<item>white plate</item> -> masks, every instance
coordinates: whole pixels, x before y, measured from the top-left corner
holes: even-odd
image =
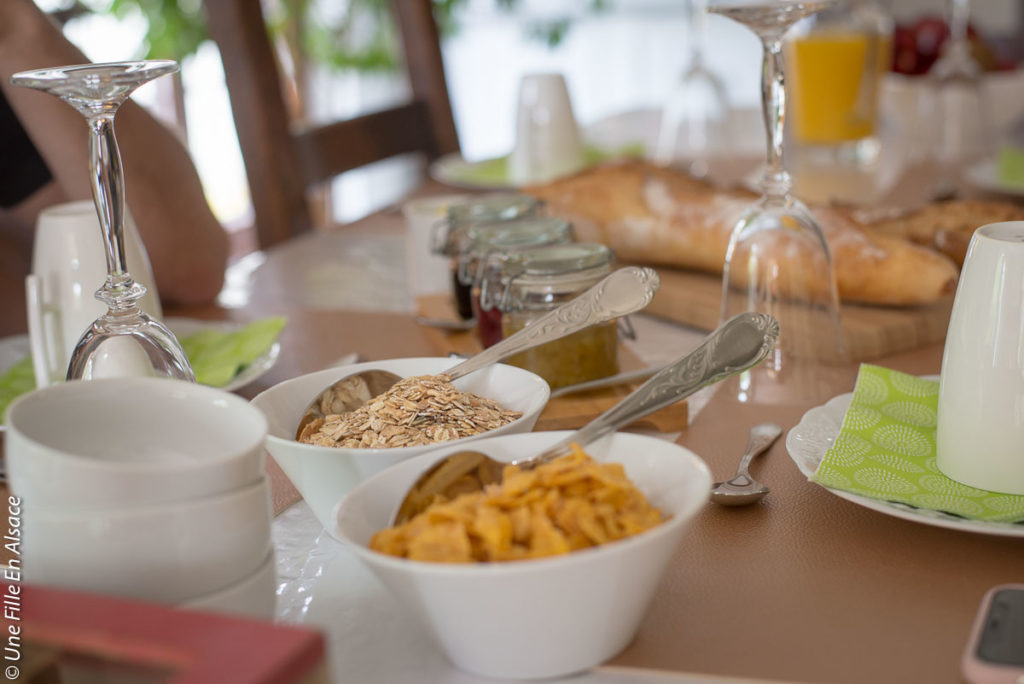
[[[971,185],[981,190],[1024,198],[1024,186],[1008,184],[998,179],[997,160],[993,159],[987,159],[974,164],[967,168],[963,174],[964,179]]]
[[[280,343],[276,341],[267,351],[220,389],[231,391],[239,389],[259,378],[274,366],[280,354]],[[185,337],[205,329],[211,328],[230,332],[242,328],[242,324],[231,322],[205,321],[196,319],[170,317],[163,320],[177,337]],[[23,334],[0,339],[0,374],[4,373],[12,366],[30,353],[30,346],[28,336]]]
[[[458,152],[443,156],[430,164],[429,171],[432,178],[451,187],[474,190],[514,190],[527,185],[514,183],[507,175],[507,156],[475,161],[467,161]],[[621,144],[612,144],[590,141],[589,135],[585,135],[585,165],[595,164],[618,158],[636,158],[645,147],[642,141],[625,139]]]
[[[852,398],[852,393],[846,393],[833,398],[823,405],[811,409],[805,413],[801,420],[787,435],[786,446],[790,456],[804,475],[810,478],[820,466],[826,452],[839,434],[846,411]],[[915,508],[899,503],[882,501],[835,489],[824,487],[832,494],[875,511],[914,522],[968,532],[1005,536],[1024,537],[1024,524],[1015,524],[969,520],[941,512]],[[925,376],[937,380],[938,376]]]
[[[515,189],[516,185],[506,178],[504,171],[492,180],[474,177],[482,172],[486,167],[503,163],[501,158],[484,160],[473,162],[465,160],[458,152],[443,156],[429,165],[430,176],[434,179],[449,186],[462,189],[483,190],[506,190]]]

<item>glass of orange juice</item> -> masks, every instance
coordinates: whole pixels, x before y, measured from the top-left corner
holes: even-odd
[[[802,149],[827,153],[834,161],[870,162],[878,153],[878,98],[881,76],[888,69],[891,59],[891,24],[885,14],[876,10],[872,2],[851,0],[816,16],[796,28],[786,44],[787,73],[793,141]]]

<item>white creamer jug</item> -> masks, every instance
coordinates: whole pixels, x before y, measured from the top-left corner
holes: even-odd
[[[78,201],[53,206],[41,212],[37,224],[33,247],[32,272],[26,279],[26,290],[29,330],[37,387],[43,387],[64,380],[71,354],[80,337],[108,308],[93,295],[104,283],[107,273],[104,242],[94,203],[90,201]],[[162,313],[149,260],[130,212],[126,211],[124,245],[127,269],[135,281],[146,287],[146,293],[139,303],[142,310],[158,319]]]

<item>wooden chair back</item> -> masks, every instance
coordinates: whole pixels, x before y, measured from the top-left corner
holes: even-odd
[[[432,0],[391,0],[412,92],[412,101],[400,106],[325,125],[297,127],[290,119],[274,49],[268,35],[260,0],[206,0],[209,31],[220,48],[232,109],[253,203],[259,246],[263,249],[314,227],[306,191],[341,173],[400,154],[420,151],[429,159],[460,150],[446,86],[437,27],[432,16]]]

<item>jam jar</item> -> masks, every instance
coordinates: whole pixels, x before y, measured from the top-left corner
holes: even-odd
[[[501,322],[502,313],[488,301],[486,308],[481,304],[481,292],[485,281],[493,282],[500,277],[501,264],[508,256],[530,248],[571,242],[573,237],[571,224],[561,219],[550,217],[537,217],[497,223],[484,223],[472,225],[467,232],[468,250],[458,259],[458,274],[460,283],[470,285],[472,311],[476,320],[478,336],[485,349],[502,339]]]
[[[523,328],[542,315],[578,295],[599,281],[614,269],[615,258],[612,250],[605,245],[594,243],[573,243],[535,248],[509,256],[502,265],[500,281],[503,286],[500,293],[494,300],[502,311],[503,336],[507,336]],[[618,373],[618,333],[616,321],[609,321],[542,345],[509,358],[505,362],[530,370],[544,378],[553,389]]]
[[[451,257],[452,291],[455,306],[460,318],[467,320],[473,317],[470,283],[461,282],[458,275],[458,258],[469,249],[467,230],[473,225],[480,223],[490,223],[513,220],[535,216],[540,210],[542,201],[528,195],[504,193],[496,193],[476,197],[449,207],[445,219],[440,222],[433,241],[435,252]]]

